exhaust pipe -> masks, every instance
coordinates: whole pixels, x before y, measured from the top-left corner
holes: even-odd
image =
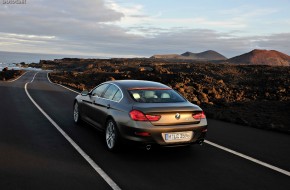
[[[148,152],[151,148],[151,145],[146,145],[146,149]]]

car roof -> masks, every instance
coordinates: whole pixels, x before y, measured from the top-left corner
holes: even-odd
[[[117,80],[113,81],[109,81],[107,82],[115,84],[121,88],[125,89],[129,89],[148,88],[154,88],[171,89],[171,88],[165,85],[158,82],[149,81],[143,80]]]

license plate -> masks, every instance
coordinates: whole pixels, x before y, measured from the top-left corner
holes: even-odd
[[[191,140],[193,133],[192,131],[189,131],[185,132],[181,132],[167,133],[163,133],[162,135],[165,141],[168,142],[174,142],[187,141]]]

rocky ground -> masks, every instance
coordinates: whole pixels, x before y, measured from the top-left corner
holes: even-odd
[[[259,65],[243,65],[221,64],[183,60],[174,60],[138,59],[64,59],[52,61],[41,61],[38,67],[55,70],[54,72],[50,73],[50,78],[55,82],[66,85],[79,90],[90,89],[100,83],[108,80],[131,79],[141,79],[161,82],[170,86],[185,96],[188,100],[201,106],[205,111],[208,117],[232,122],[254,127],[279,131],[290,133],[290,67],[278,67]]]
[[[2,69],[4,70],[0,71],[0,81],[6,81],[14,79],[18,77],[24,73],[24,71],[20,70],[14,70]]]

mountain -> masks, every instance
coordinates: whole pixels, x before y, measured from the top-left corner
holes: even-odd
[[[287,55],[275,50],[263,50],[255,49],[250,52],[228,59],[228,62],[233,63],[240,64],[244,64],[263,65],[284,66],[290,66],[290,56]]]
[[[186,52],[180,55],[178,54],[168,54],[154,55],[150,58],[161,59],[183,59],[198,60],[202,60],[206,61],[211,60],[226,60],[227,58],[219,53],[215,51],[211,50],[207,50],[209,51],[206,51],[199,53]]]
[[[186,52],[180,55],[190,57],[194,58],[192,59],[197,59],[214,60],[226,60],[227,58],[221,54],[217,52],[212,50],[207,50],[209,51],[206,51],[199,53]]]
[[[158,55],[154,55],[151,57],[149,58],[162,59],[180,59],[183,57],[177,54],[156,54]]]
[[[181,56],[190,58],[195,59],[199,59],[199,57],[194,53],[190,52],[186,52],[182,54],[181,55]]]

